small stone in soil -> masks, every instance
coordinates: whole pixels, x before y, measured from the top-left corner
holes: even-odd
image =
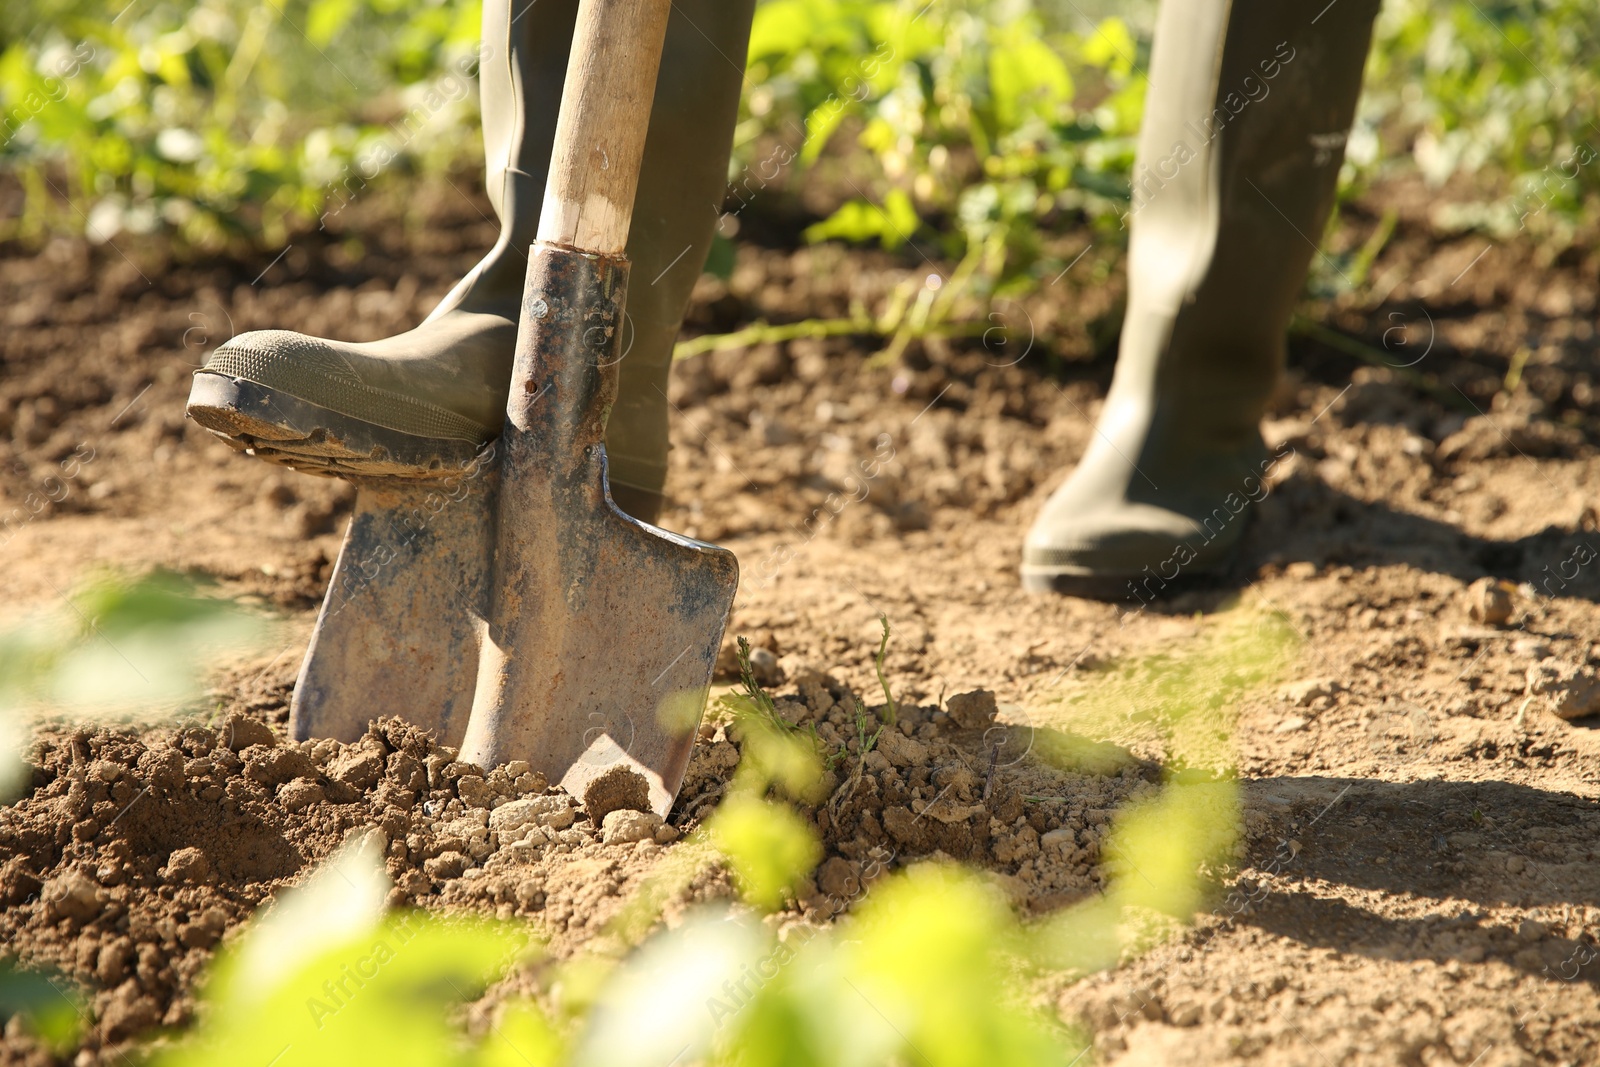
[[[80,923],[89,921],[100,911],[102,891],[94,881],[81,871],[70,869],[46,883],[41,895],[52,915],[59,919],[66,919]]]
[[[1075,843],[1074,829],[1067,827],[1064,827],[1048,831],[1039,838],[1039,846],[1046,851],[1066,851],[1074,847]]]
[[[474,807],[485,808],[490,807],[497,795],[485,778],[477,775],[462,775],[456,782],[458,795],[466,803]]]
[[[1280,691],[1282,698],[1293,705],[1302,707],[1309,706],[1318,698],[1330,697],[1342,687],[1336,680],[1324,678],[1301,679],[1284,686]]]
[[[383,753],[375,747],[364,746],[352,750],[335,760],[328,768],[328,776],[363,792],[377,783],[384,773],[385,761]]]
[[[468,858],[458,851],[447,851],[424,862],[424,868],[427,874],[436,880],[446,880],[459,877],[468,866]]]
[[[603,820],[602,841],[606,844],[620,844],[651,840],[664,821],[652,812],[620,809],[608,813]]]
[[[995,693],[985,690],[978,690],[972,692],[954,695],[947,699],[946,709],[951,719],[962,729],[985,729],[992,725],[998,710]]]
[[[1600,712],[1600,679],[1591,668],[1549,661],[1542,661],[1528,666],[1526,673],[1526,693],[1531,696],[1542,695],[1548,699],[1551,711],[1559,717],[1568,720],[1586,717]]]
[[[769,649],[758,647],[751,649],[749,659],[752,675],[757,683],[764,687],[771,687],[781,684],[784,679],[784,672],[778,661],[777,656]]]
[[[1475,621],[1494,626],[1504,626],[1511,618],[1515,608],[1510,594],[1514,588],[1507,582],[1487,577],[1478,580],[1468,587],[1467,598],[1469,615]]]
[[[571,826],[575,819],[570,800],[566,795],[537,796],[509,802],[495,808],[489,817],[488,826],[503,835],[511,834],[529,825],[538,825],[561,831]]]

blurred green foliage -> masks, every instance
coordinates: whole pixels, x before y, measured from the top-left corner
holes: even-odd
[[[1465,0],[1387,0],[1379,17],[1360,120],[1349,153],[1367,176],[1414,165],[1429,182],[1439,186],[1459,176],[1480,178],[1459,191],[1463,202],[1439,206],[1434,221],[1445,228],[1476,228],[1503,239],[1524,232],[1560,243],[1571,241],[1576,223],[1591,215],[1600,186],[1600,127],[1600,41],[1592,31],[1596,10],[1591,0],[1527,0],[1517,3]]]
[[[1114,227],[1122,211],[1142,103],[1147,48],[1120,17],[1106,18],[1080,32],[1052,31],[1033,0],[940,0],[930,4],[891,0],[770,0],[758,8],[750,48],[750,88],[738,140],[749,145],[775,144],[776,159],[804,169],[829,156],[841,157],[835,180],[852,194],[838,211],[807,231],[812,239],[876,240],[887,248],[930,240],[940,255],[979,257],[978,277],[993,285],[1038,264],[1041,230],[1071,212]],[[758,163],[733,182],[733,200],[755,194],[766,167]]]
[[[0,956],[0,1024],[9,1026],[10,1020],[17,1019],[19,1029],[34,1036],[47,1048],[60,1053],[68,1051],[78,1037],[82,1013],[86,1010],[82,994],[63,976],[52,970],[26,969],[18,967],[13,961]]]
[[[441,920],[404,912],[385,913],[388,886],[378,834],[369,834],[350,843],[300,888],[284,895],[255,922],[247,935],[218,954],[201,991],[208,1006],[202,1023],[181,1042],[156,1055],[153,1067],[183,1067],[256,1061],[281,1065],[380,1063],[401,1067],[438,1067],[475,1062],[447,1012],[477,996],[531,945],[526,933],[511,926],[468,918]]]
[[[199,595],[195,584],[179,575],[158,572],[136,579],[111,573],[93,576],[55,609],[33,615],[0,632],[0,803],[10,802],[26,771],[21,756],[24,716],[37,714],[118,715],[155,711],[166,715],[199,696],[217,655],[247,649],[263,637],[266,623],[228,601]]]
[[[192,246],[217,247],[240,241],[272,246],[341,204],[384,169],[404,172],[482,158],[475,131],[479,3],[435,0],[291,0],[262,4],[241,0],[112,0],[21,0],[7,4],[0,30],[0,165],[17,172],[26,192],[25,210],[0,235],[31,237],[56,228],[85,232],[94,240],[165,229]]]
[[[40,613],[0,632],[0,806],[20,796],[33,770],[22,756],[28,745],[27,717],[38,714],[107,715],[158,709],[167,714],[198,695],[216,654],[248,648],[263,632],[263,622],[227,601],[197,595],[194,584],[176,575],[158,572],[138,579],[106,573],[91,578],[54,612]],[[0,956],[0,1025],[12,1019],[51,1049],[65,1050],[75,1042],[85,1008],[82,995],[67,979],[53,972],[21,968]]]
[[[1084,972],[1112,965],[1181,929],[1203,905],[1236,851],[1240,808],[1225,756],[1233,705],[1272,676],[1292,645],[1280,620],[1237,612],[1201,629],[1188,646],[1123,665],[1091,693],[1065,704],[1085,730],[1116,733],[1131,702],[1168,743],[1170,781],[1117,816],[1106,851],[1107,892],[1035,924],[1019,923],[997,882],[946,864],[916,864],[870,880],[835,926],[763,922],[761,915],[780,913],[823,854],[810,814],[839,772],[816,734],[791,725],[750,674],[747,646],[741,648],[745,683],[723,704],[742,743],[742,759],[717,813],[667,855],[601,935],[576,957],[552,959],[524,926],[459,915],[389,910],[382,834],[363,831],[299,888],[284,894],[217,955],[203,984],[199,1025],[152,1048],[155,1067],[254,1062],[293,1064],[652,1065],[677,1052],[682,1062],[748,1067],[924,1062],[933,1067],[1060,1064],[1083,1054],[1086,1041],[1038,1002],[1031,979],[1052,971]],[[189,666],[166,673],[195,679],[208,651],[255,629],[224,603],[199,597],[175,576],[97,580],[76,596],[64,622],[5,634],[5,704],[29,704],[58,691],[62,672],[95,674],[107,664],[75,658],[87,644],[141,650],[127,666],[139,671],[161,658]],[[0,969],[0,1010],[57,1048],[71,1045],[81,1007],[74,991],[45,975]],[[662,925],[663,910],[702,872],[718,863],[732,872],[741,896]],[[887,640],[873,651],[881,675]],[[101,687],[74,685],[65,692],[99,693]],[[73,705],[100,708],[102,695]],[[862,710],[862,731],[878,721]],[[499,984],[491,1005],[478,999]]]
[[[243,241],[278,248],[287,235],[326,219],[375,179],[479,166],[475,90],[467,84],[476,56],[480,3],[439,0],[273,0],[16,0],[0,13],[0,164],[19,175],[26,206],[0,236],[34,236],[64,228],[105,241],[120,232],[169,231],[185,244],[212,247]],[[738,213],[819,168],[841,206],[809,230],[811,238],[868,241],[974,261],[964,280],[977,295],[1029,287],[1061,268],[1049,252],[1049,232],[1081,220],[1115,231],[1123,211],[1144,90],[1151,6],[1128,4],[1104,18],[1105,4],[1038,0],[763,0],[750,47],[750,75],[731,177],[729,208]],[[1534,0],[1518,5],[1456,0],[1393,0],[1381,15],[1346,182],[1351,188],[1389,169],[1416,167],[1432,182],[1472,178],[1440,223],[1506,234],[1524,228],[1566,237],[1597,189],[1593,116],[1600,101],[1600,57],[1589,0]]]

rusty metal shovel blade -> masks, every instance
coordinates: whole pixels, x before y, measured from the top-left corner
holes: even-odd
[[[459,745],[464,735],[474,693],[480,645],[488,610],[494,507],[498,482],[497,447],[492,445],[468,466],[448,478],[423,482],[360,481],[356,504],[291,702],[290,733],[297,740],[328,737],[348,742],[360,738],[373,718],[393,714],[432,731],[443,744]]]
[[[597,782],[643,802],[663,817],[670,808],[689,758],[737,585],[739,568],[732,552],[648,526],[622,513],[609,499],[603,441],[605,418],[615,397],[627,261],[540,242],[532,250],[502,450],[490,613],[462,757],[487,767],[522,758],[584,800]]]

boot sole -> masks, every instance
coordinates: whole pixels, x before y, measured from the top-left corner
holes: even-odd
[[[421,437],[374,425],[246,379],[202,371],[195,373],[185,414],[236,450],[301,472],[337,477],[367,477],[430,480],[448,478],[473,467],[485,446],[465,441]]]
[[[1215,586],[1221,576],[1220,572],[1181,573],[1172,579],[1153,579],[1147,574],[1114,575],[1087,573],[1071,573],[1058,570],[1024,567],[1019,571],[1022,588],[1029,593],[1062,595],[1105,602],[1126,602],[1132,605],[1144,604],[1196,590]],[[1136,590],[1141,580],[1160,584],[1159,590],[1148,591],[1152,594],[1143,598]]]

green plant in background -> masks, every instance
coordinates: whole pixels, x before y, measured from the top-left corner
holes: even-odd
[[[24,191],[22,213],[0,226],[0,238],[75,231],[103,241],[123,232],[169,232],[181,245],[281,247],[289,235],[330,220],[381,177],[409,181],[456,166],[473,173],[481,156],[471,74],[477,61],[480,3],[445,0],[297,0],[261,5],[239,0],[19,0],[0,13],[0,167],[15,174]],[[807,231],[812,240],[873,241],[958,263],[940,290],[905,286],[881,310],[857,309],[849,318],[771,327],[793,336],[878,335],[892,338],[890,356],[915,336],[982,333],[984,323],[959,301],[1032,291],[1061,268],[1049,235],[1088,222],[1118,240],[1143,97],[1152,7],[1053,0],[763,0],[750,45],[750,76],[727,206],[757,212],[808,173],[839,197],[831,214]],[[1350,145],[1346,194],[1386,171],[1414,167],[1435,184],[1464,175],[1481,200],[1438,209],[1440,226],[1569,240],[1600,185],[1600,135],[1591,121],[1600,103],[1600,57],[1587,0],[1536,0],[1530,5],[1487,5],[1465,0],[1395,0],[1379,17],[1361,117]]]
[[[1423,0],[1395,0],[1384,5],[1378,20],[1361,116],[1350,150],[1357,168],[1371,174],[1414,165],[1433,186],[1464,176],[1480,200],[1441,208],[1433,221],[1446,229],[1474,227],[1503,238],[1525,233],[1566,243],[1600,191],[1600,53],[1600,43],[1592,32],[1595,8],[1588,0],[1534,0],[1519,4]]]
[[[760,146],[765,138],[790,142],[801,131],[794,164],[813,166],[834,150],[841,158],[841,185],[857,194],[807,233],[813,239],[875,240],[892,249],[914,239],[929,221],[938,251],[953,258],[975,253],[988,260],[983,276],[996,282],[1036,266],[1038,224],[1069,210],[1114,223],[1127,199],[1126,176],[1142,103],[1141,47],[1122,19],[1108,18],[1081,34],[1050,31],[1032,0],[1004,4],[975,0],[922,3],[893,0],[771,0],[758,9],[749,52],[751,88],[739,137]]]
[[[0,67],[0,165],[17,173],[25,191],[24,212],[0,237],[32,237],[61,228],[104,242],[123,232],[169,231],[182,242],[209,248],[241,242],[271,246],[335,211],[386,169],[437,169],[473,156],[480,3],[436,0],[303,0],[263,5],[237,0],[140,0],[133,4],[24,2],[8,10]]]

